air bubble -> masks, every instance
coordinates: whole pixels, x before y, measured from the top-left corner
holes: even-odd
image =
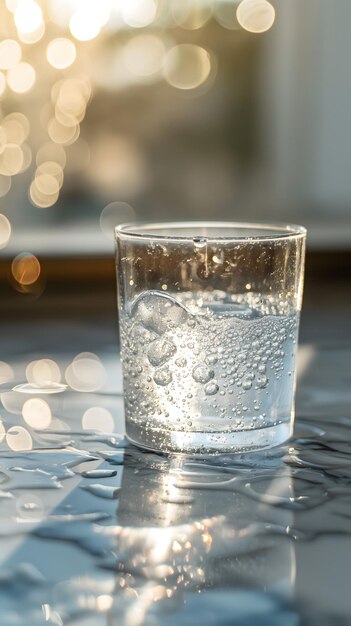
[[[256,380],[258,389],[259,388],[264,388],[266,387],[268,383],[268,379],[267,376],[263,375],[259,375]]]
[[[172,380],[172,375],[170,371],[168,369],[164,368],[164,369],[157,370],[154,375],[154,379],[155,383],[161,386],[167,386]]]
[[[151,345],[148,351],[147,355],[150,363],[154,366],[159,366],[165,363],[174,355],[177,350],[176,346],[168,340],[155,340]]]
[[[184,367],[187,365],[187,359],[183,357],[181,357],[175,360],[175,364],[179,367],[183,368]]]
[[[211,380],[214,376],[214,372],[206,367],[205,366],[199,365],[194,368],[192,372],[192,376],[195,381],[202,384],[206,383]]]
[[[215,365],[218,361],[218,359],[216,355],[211,354],[206,356],[205,361],[208,365]]]
[[[205,387],[205,394],[211,396],[217,394],[219,387],[215,382],[216,381],[212,381],[208,383],[207,383]]]

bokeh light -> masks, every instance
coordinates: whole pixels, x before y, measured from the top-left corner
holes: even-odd
[[[105,206],[100,215],[100,228],[104,235],[109,239],[114,240],[114,229],[119,224],[132,221],[136,218],[135,210],[127,202],[113,202]]]
[[[0,68],[6,70],[10,69],[19,63],[21,58],[21,47],[17,41],[12,39],[6,39],[0,42]]]
[[[96,607],[99,612],[104,612],[108,611],[112,608],[113,604],[113,597],[109,595],[105,594],[96,597]]]
[[[22,414],[23,418],[28,425],[32,428],[38,430],[45,429],[49,427],[52,419],[51,410],[49,404],[44,400],[40,398],[30,398],[24,402],[22,409]]]
[[[33,66],[26,62],[22,62],[13,67],[8,71],[7,76],[7,81],[10,88],[16,93],[24,93],[30,90],[33,86],[36,78],[36,74]]]
[[[14,13],[20,1],[21,0],[6,0],[6,5],[8,9],[10,12]]]
[[[29,199],[34,206],[38,208],[47,208],[53,206],[57,201],[59,197],[59,191],[60,185],[56,178],[48,174],[36,174],[36,175],[29,188]]]
[[[11,235],[11,224],[9,220],[5,215],[1,214],[0,215],[0,249],[5,248],[7,245],[10,239]]]
[[[4,72],[0,72],[0,96],[5,92],[6,86],[6,79],[3,73]]]
[[[22,166],[20,170],[20,174],[28,169],[32,162],[32,152],[28,144],[25,143],[21,146],[23,158]]]
[[[74,142],[78,138],[80,130],[78,124],[72,124],[71,126],[65,125],[61,123],[54,117],[49,121],[48,128],[48,133],[51,140],[55,143],[64,145],[68,145]]]
[[[0,154],[0,174],[7,176],[12,176],[17,174],[20,172],[23,165],[23,152],[21,147],[16,144],[12,143],[7,143]]]
[[[172,86],[182,90],[189,90],[198,87],[206,81],[209,76],[211,68],[210,54],[203,48],[193,44],[181,44],[171,48],[166,55],[164,65],[164,74],[168,83]]]
[[[13,259],[11,267],[12,274],[17,283],[24,286],[31,285],[37,281],[40,275],[41,271],[40,264],[38,260],[33,254],[25,253],[21,253]]]
[[[35,176],[48,175],[55,178],[58,184],[58,189],[62,187],[63,182],[64,178],[63,169],[60,163],[53,161],[43,161],[38,167],[36,171]],[[39,189],[40,189],[40,185],[37,185]]]
[[[29,34],[34,32],[38,30],[43,22],[43,16],[42,11],[39,5],[33,0],[20,0],[15,10],[14,15],[15,24],[19,32],[25,34]]]
[[[0,197],[4,197],[9,191],[11,187],[11,177],[0,174]]]
[[[59,69],[63,69],[68,67],[72,65],[76,58],[76,49],[74,43],[70,40],[66,38],[57,38],[50,42],[47,48],[47,60],[54,68]]]
[[[6,442],[9,448],[14,451],[30,451],[33,447],[33,443],[32,438],[29,432],[24,428],[20,426],[13,426],[7,431],[6,438]]]
[[[93,392],[99,390],[104,384],[106,380],[106,371],[100,359],[92,353],[81,353],[75,357],[71,364],[67,368],[65,374],[66,381],[71,388],[77,391],[84,392]]]
[[[160,74],[163,64],[165,53],[165,46],[161,38],[155,35],[149,34],[141,34],[131,38],[124,47],[123,57],[127,70],[140,77],[148,77]]]
[[[109,17],[109,9],[106,3],[93,0],[84,0],[77,3],[78,4],[77,10],[74,12],[69,21],[69,28],[73,36],[80,41],[88,41],[94,39],[100,33],[101,27],[105,24]]]
[[[242,0],[237,9],[237,13],[236,13],[239,24],[246,30],[253,33],[261,33],[270,29],[275,21],[275,8],[266,0]]]
[[[4,384],[14,379],[14,372],[12,367],[7,363],[3,361],[0,361],[0,384]]]
[[[155,0],[120,0],[120,7],[122,18],[127,25],[136,28],[142,28],[147,26],[153,22],[157,13],[157,5]]]
[[[53,103],[64,113],[79,117],[84,114],[86,106],[91,94],[91,86],[89,80],[77,79],[67,79],[55,83],[51,93]]]
[[[181,27],[188,30],[194,30],[203,27],[209,20],[212,14],[212,9],[209,3],[207,3],[202,0],[192,0],[191,2],[188,0],[172,0],[171,7],[173,19]]]
[[[58,365],[55,360],[49,359],[38,359],[40,360],[35,360],[29,363],[26,368],[26,377],[28,382],[34,385],[42,386],[46,386],[52,383],[60,383],[61,379],[61,373],[60,369]]]
[[[22,32],[18,31],[18,36],[21,41],[26,44],[32,44],[36,43],[41,40],[45,33],[45,26],[44,22],[42,22],[39,27],[35,30],[31,32],[27,33]]]
[[[5,133],[7,143],[12,143],[20,145],[26,140],[28,136],[30,131],[30,127],[29,122],[27,117],[21,113],[15,112],[6,116],[2,121],[2,127]]]
[[[93,406],[86,410],[82,418],[82,426],[84,430],[89,430],[96,431],[104,433],[110,433],[114,432],[114,420],[112,414],[105,408],[97,406]]]

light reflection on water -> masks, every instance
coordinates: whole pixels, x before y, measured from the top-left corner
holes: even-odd
[[[332,417],[318,404],[320,395],[305,397],[307,417],[298,419],[294,438],[288,445],[261,453],[208,457],[164,456],[132,448],[123,437],[122,397],[106,393],[78,393],[71,390],[39,398],[12,391],[13,382],[1,395],[0,480],[0,588],[1,624],[18,626],[71,625],[86,626],[155,626],[159,624],[219,626],[283,625],[348,623],[347,602],[342,581],[328,592],[315,565],[320,557],[336,575],[333,554],[337,554],[340,575],[348,571],[351,509],[351,417],[346,410]]]

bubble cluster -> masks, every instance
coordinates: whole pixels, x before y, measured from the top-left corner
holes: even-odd
[[[295,365],[295,346],[298,321],[296,315],[275,315],[273,302],[261,300],[261,311],[239,297],[236,301],[219,291],[175,294],[155,290],[139,294],[121,318],[121,340],[127,419],[155,432],[155,437],[171,429],[177,432],[198,431],[206,427],[210,432],[219,433],[265,428],[290,419],[293,388],[291,378]],[[264,306],[274,310],[265,315]]]

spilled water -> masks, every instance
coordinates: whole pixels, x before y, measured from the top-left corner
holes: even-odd
[[[34,428],[23,419],[23,404],[28,395],[9,386],[0,387],[0,588],[1,626],[153,626],[164,625],[244,626],[351,625],[350,575],[351,551],[351,413],[343,395],[343,410],[338,414],[338,394],[330,411],[331,403],[321,406],[315,378],[307,378],[302,391],[302,409],[298,415],[294,437],[288,444],[265,452],[208,457],[192,456],[164,456],[132,448],[123,437],[121,398],[107,394],[81,394],[67,390],[45,395],[51,411],[51,422],[46,428]],[[84,429],[83,415],[93,407],[102,407],[115,418],[114,433]],[[323,366],[319,372],[323,382]]]

